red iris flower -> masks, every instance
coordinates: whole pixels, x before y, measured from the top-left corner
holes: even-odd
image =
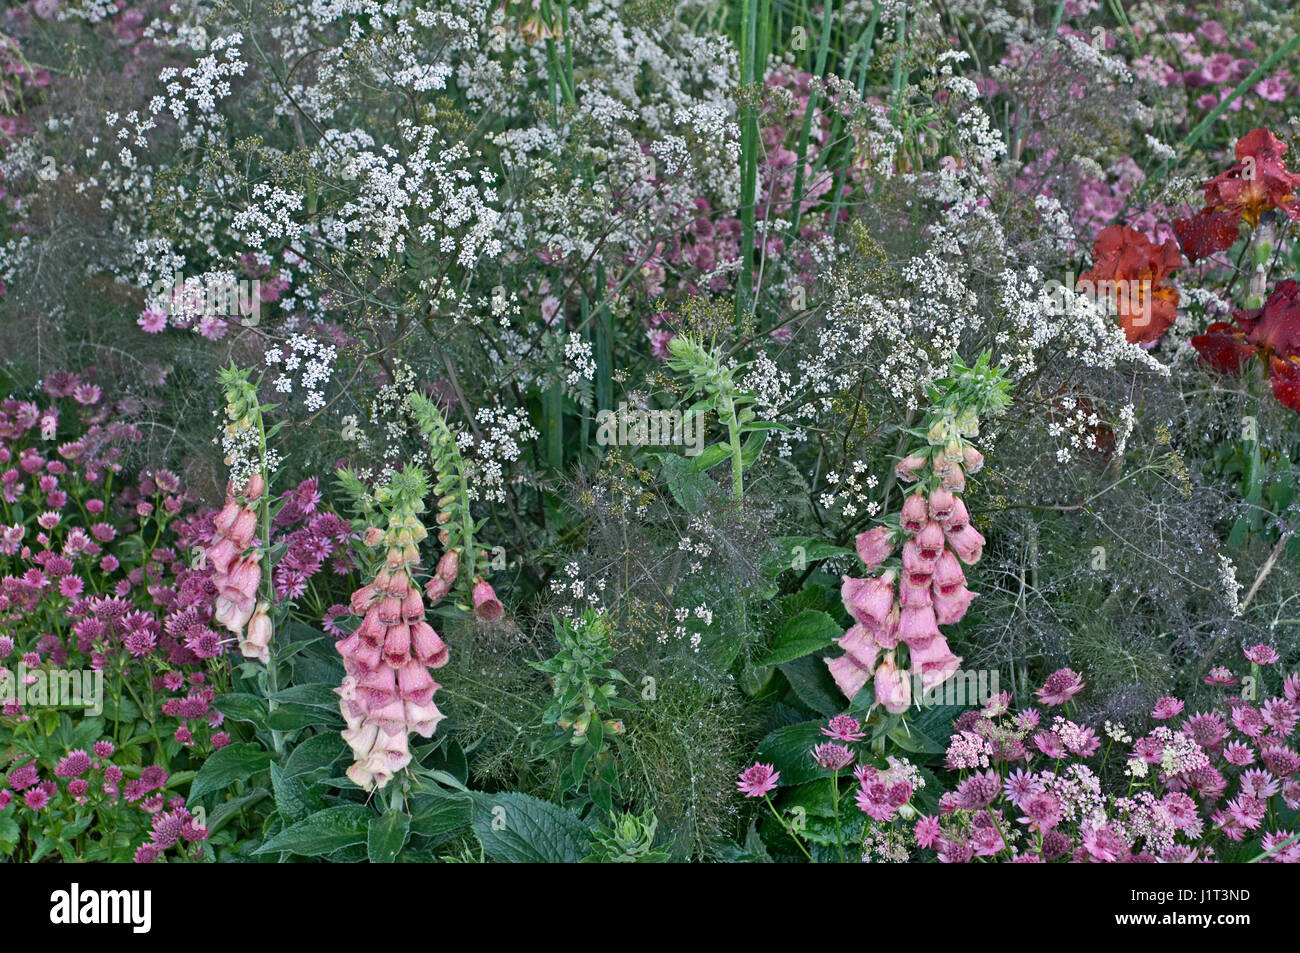
[[[1179,297],[1177,290],[1162,284],[1163,280],[1184,263],[1176,243],[1171,240],[1159,245],[1151,241],[1142,233],[1128,226],[1112,225],[1101,230],[1094,243],[1094,267],[1079,277],[1079,290],[1111,299],[1129,343],[1156,341],[1176,320]]]
[[[1203,334],[1193,337],[1191,342],[1204,363],[1223,373],[1239,373],[1245,364],[1254,359],[1265,360],[1274,397],[1284,406],[1300,412],[1300,286],[1293,279],[1278,283],[1262,308],[1233,312],[1234,323],[1214,322]]]
[[[1183,248],[1191,262],[1228,248],[1235,242],[1242,219],[1255,228],[1265,210],[1277,209],[1294,221],[1300,220],[1300,175],[1289,173],[1281,156],[1288,148],[1267,129],[1258,128],[1243,136],[1235,146],[1236,164],[1213,178],[1204,186],[1206,207],[1192,218],[1175,220],[1173,226]]]

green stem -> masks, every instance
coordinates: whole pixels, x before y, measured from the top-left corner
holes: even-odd
[[[781,815],[777,812],[768,795],[764,794],[764,799],[772,813],[778,822],[799,848],[806,858],[813,863],[813,858],[792,828]]]
[[[732,400],[728,397],[725,404],[728,413],[727,422],[731,452],[733,483],[733,497],[736,502],[741,502],[743,498],[743,461],[741,451],[740,430]]]

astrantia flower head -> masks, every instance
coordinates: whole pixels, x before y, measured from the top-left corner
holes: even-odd
[[[918,819],[913,828],[913,834],[918,845],[923,848],[929,848],[940,838],[942,831],[939,819],[932,815],[926,815]]]
[[[1203,678],[1203,682],[1208,685],[1227,686],[1236,684],[1237,678],[1232,674],[1230,670],[1222,666],[1216,666],[1210,670],[1208,674]]]
[[[91,759],[84,750],[77,749],[70,752],[60,760],[55,770],[56,776],[69,779],[78,778],[91,769]]]
[[[746,797],[753,798],[762,797],[777,787],[780,775],[770,764],[755,763],[740,774],[737,784],[738,788]]]
[[[828,742],[816,746],[812,751],[813,760],[821,767],[828,770],[837,771],[842,769],[853,763],[855,756],[853,752],[842,745],[832,742]]]
[[[1152,713],[1152,717],[1158,720],[1167,720],[1180,714],[1184,708],[1184,704],[1181,700],[1168,696],[1160,698]]]
[[[860,722],[852,716],[845,714],[832,717],[829,722],[829,726],[821,729],[822,734],[839,741],[848,742],[855,742],[860,741],[866,736],[861,730]]]
[[[1040,689],[1036,693],[1043,704],[1050,706],[1056,706],[1066,703],[1083,688],[1084,684],[1080,676],[1070,668],[1062,668],[1052,673]]]
[[[1244,653],[1247,660],[1253,663],[1261,665],[1268,665],[1276,663],[1279,659],[1278,653],[1271,647],[1266,644],[1260,643],[1246,649]]]

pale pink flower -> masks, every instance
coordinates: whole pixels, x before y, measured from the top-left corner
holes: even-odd
[[[894,548],[890,540],[891,534],[889,528],[881,526],[859,534],[856,539],[856,549],[861,560],[869,569],[874,569],[884,562],[892,553]]]
[[[136,322],[146,333],[155,334],[165,329],[167,325],[167,313],[154,305],[142,311]]]

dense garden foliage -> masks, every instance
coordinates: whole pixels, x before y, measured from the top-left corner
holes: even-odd
[[[1300,862],[1300,113],[1300,10],[1285,0],[824,0],[25,0],[0,13],[0,837],[0,856],[19,861]]]

